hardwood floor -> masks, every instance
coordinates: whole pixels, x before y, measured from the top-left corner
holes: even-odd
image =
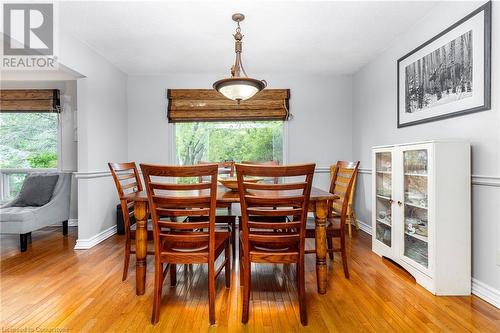
[[[25,253],[18,252],[18,237],[1,236],[0,326],[3,332],[14,329],[26,329],[22,332],[67,332],[208,332],[292,332],[299,331],[322,332],[416,332],[426,331],[459,332],[498,332],[500,328],[500,310],[476,297],[436,297],[417,285],[411,276],[388,261],[381,259],[370,251],[370,237],[362,232],[354,233],[354,238],[347,244],[350,255],[350,280],[344,278],[338,255],[333,263],[329,261],[329,282],[327,295],[320,295],[316,292],[315,255],[306,256],[306,286],[309,326],[300,326],[294,268],[280,265],[259,265],[252,271],[253,289],[250,305],[250,319],[247,325],[241,325],[241,291],[239,285],[238,264],[233,263],[231,289],[225,289],[222,275],[217,282],[216,305],[216,326],[208,326],[207,270],[199,266],[178,266],[177,287],[169,287],[167,278],[164,285],[160,321],[155,327],[150,324],[153,286],[153,257],[148,256],[148,272],[145,296],[135,296],[135,275],[133,258],[127,281],[122,282],[123,236],[114,236],[88,251],[73,251],[77,233],[76,228],[71,228],[68,238],[62,237],[60,228],[47,228],[33,234],[33,242]]]

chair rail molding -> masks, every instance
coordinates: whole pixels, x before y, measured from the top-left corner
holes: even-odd
[[[471,175],[471,181],[472,185],[483,186],[485,186],[500,187],[500,176],[484,175]],[[359,168],[358,171],[360,174],[364,174],[371,175],[372,171],[370,168]]]
[[[500,176],[482,175],[471,175],[472,185],[485,186],[500,187]],[[96,171],[74,172],[74,174],[76,179],[89,179],[106,177],[110,177],[111,175],[110,171],[102,170],[104,171]],[[315,173],[330,173],[330,166],[319,166],[315,168]],[[370,168],[359,168],[358,171],[360,174],[364,174],[371,175],[372,171]]]
[[[102,170],[104,171],[89,171],[75,172],[73,173],[76,179],[92,179],[97,178],[108,177],[112,176],[110,171]],[[330,167],[326,166],[325,167],[319,166],[321,167],[316,167],[315,172],[316,173],[330,173]],[[142,173],[140,169],[138,173]]]
[[[95,178],[110,177],[112,172],[104,170],[102,171],[90,171],[74,172],[74,175],[76,179],[91,179]]]

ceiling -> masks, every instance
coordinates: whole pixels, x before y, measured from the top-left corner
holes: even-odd
[[[369,1],[365,2],[267,1],[233,1],[99,2],[62,2],[59,7],[61,28],[87,44],[126,73],[155,75],[181,73],[208,73],[227,76],[234,59],[234,44],[232,35],[236,26],[230,16],[236,12],[243,12],[247,19],[242,23],[243,43],[243,62],[248,73],[273,73],[352,74],[389,46],[398,36],[406,31],[436,6],[437,2],[391,2]]]

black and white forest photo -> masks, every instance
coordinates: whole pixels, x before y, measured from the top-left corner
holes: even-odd
[[[405,67],[405,112],[410,113],[419,112],[427,108],[460,100],[471,97],[473,89],[472,81],[473,70],[472,53],[472,30],[462,35],[432,52]]]

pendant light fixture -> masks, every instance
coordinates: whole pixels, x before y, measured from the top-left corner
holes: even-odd
[[[240,13],[232,14],[232,18],[237,24],[236,33],[233,35],[235,40],[235,50],[236,56],[235,63],[231,69],[231,77],[219,80],[213,84],[213,88],[222,94],[227,98],[232,100],[236,100],[239,104],[241,100],[246,100],[252,97],[257,93],[265,88],[267,84],[265,80],[259,80],[248,77],[245,71],[241,60],[242,42],[243,35],[241,33],[240,22],[244,20],[245,16]]]

